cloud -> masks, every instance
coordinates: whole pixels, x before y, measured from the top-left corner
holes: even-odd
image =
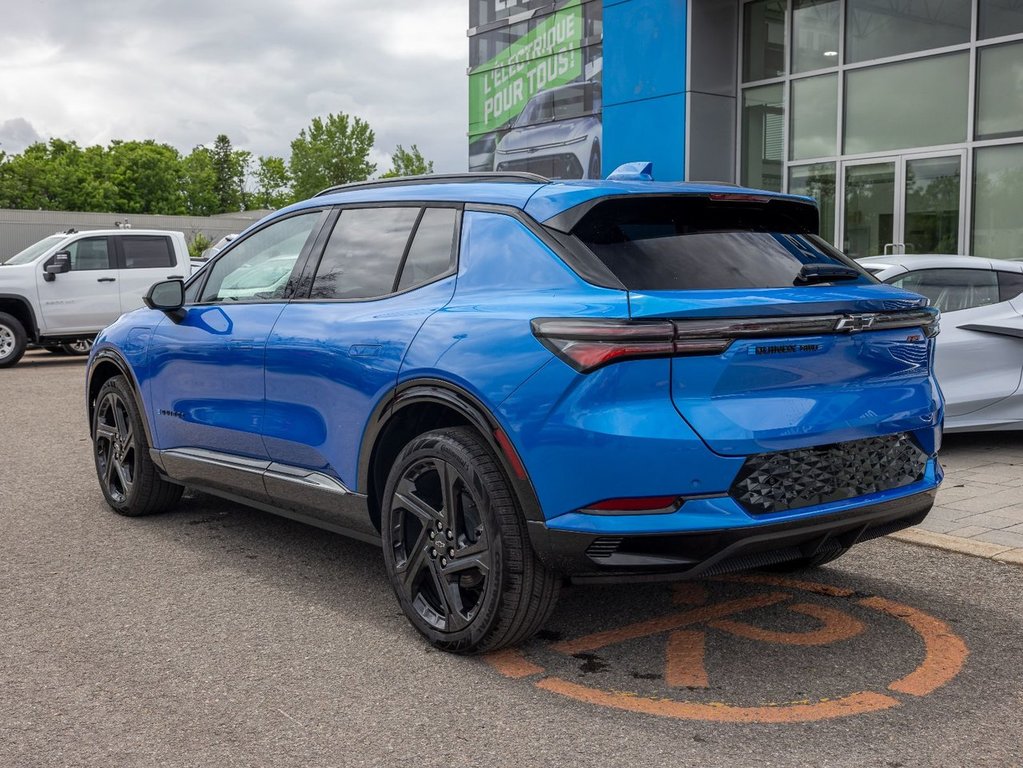
[[[110,0],[44,0],[7,9],[0,33],[0,115],[20,115],[45,137],[56,136],[86,145],[120,139],[154,138],[186,152],[198,144],[210,145],[219,133],[227,133],[236,147],[261,155],[290,156],[290,141],[315,117],[342,110],[367,120],[376,132],[377,156],[391,153],[396,145],[416,144],[441,172],[466,169],[467,76],[466,0],[432,0],[427,5],[399,0],[297,0],[287,4],[185,0],[137,0],[131,4]]]
[[[10,155],[18,154],[31,144],[42,140],[42,138],[28,121],[23,118],[19,117],[6,120],[0,124],[0,150]]]

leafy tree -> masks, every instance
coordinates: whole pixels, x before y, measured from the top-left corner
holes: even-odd
[[[213,241],[201,232],[197,232],[188,244],[189,255],[191,259],[198,259],[204,251],[212,245]]]
[[[259,156],[256,174],[257,189],[252,199],[253,205],[257,208],[277,209],[288,205],[293,199],[290,187],[291,179],[287,166],[283,158],[274,156]]]
[[[376,171],[376,165],[369,162],[368,157],[375,140],[375,134],[366,122],[357,117],[351,117],[344,113],[328,114],[326,120],[316,117],[307,129],[303,129],[291,144],[290,172],[293,180],[293,191],[297,199],[307,198],[330,186],[365,180]]]
[[[245,194],[244,184],[251,158],[251,153],[243,150],[234,150],[230,140],[225,134],[219,134],[210,153],[215,180],[214,190],[218,203],[218,213],[238,211],[245,208]]]
[[[196,146],[191,153],[182,159],[182,168],[183,190],[186,211],[191,215],[202,216],[209,216],[220,212],[219,201],[216,190],[216,176],[211,151],[203,146]]]
[[[433,161],[426,161],[414,143],[407,152],[400,143],[391,156],[392,166],[390,170],[382,175],[381,178],[389,178],[405,176],[433,174]]]
[[[180,153],[168,144],[157,144],[154,140],[122,142],[115,139],[110,146],[111,179],[118,190],[113,210],[128,213],[153,214],[157,213],[175,215],[185,213]]]

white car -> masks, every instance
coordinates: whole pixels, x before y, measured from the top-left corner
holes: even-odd
[[[1023,429],[1023,262],[986,259],[969,256],[930,255],[895,255],[862,258],[857,262],[884,282],[925,295],[941,312],[941,331],[936,344],[936,374],[945,398],[945,432]]]

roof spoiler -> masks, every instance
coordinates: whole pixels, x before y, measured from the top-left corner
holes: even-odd
[[[612,181],[654,181],[653,172],[653,163],[648,161],[641,161],[622,164],[615,169],[612,173],[608,175],[607,180]]]

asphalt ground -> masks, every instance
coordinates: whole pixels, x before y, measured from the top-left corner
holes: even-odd
[[[831,566],[804,574],[799,583],[761,575],[688,584],[568,588],[540,636],[513,652],[485,659],[452,657],[429,648],[400,614],[375,547],[202,495],[186,496],[179,512],[145,519],[120,518],[106,507],[95,481],[83,408],[83,361],[34,352],[0,376],[0,766],[881,766],[1023,766],[1023,568],[885,539],[865,543]]]

